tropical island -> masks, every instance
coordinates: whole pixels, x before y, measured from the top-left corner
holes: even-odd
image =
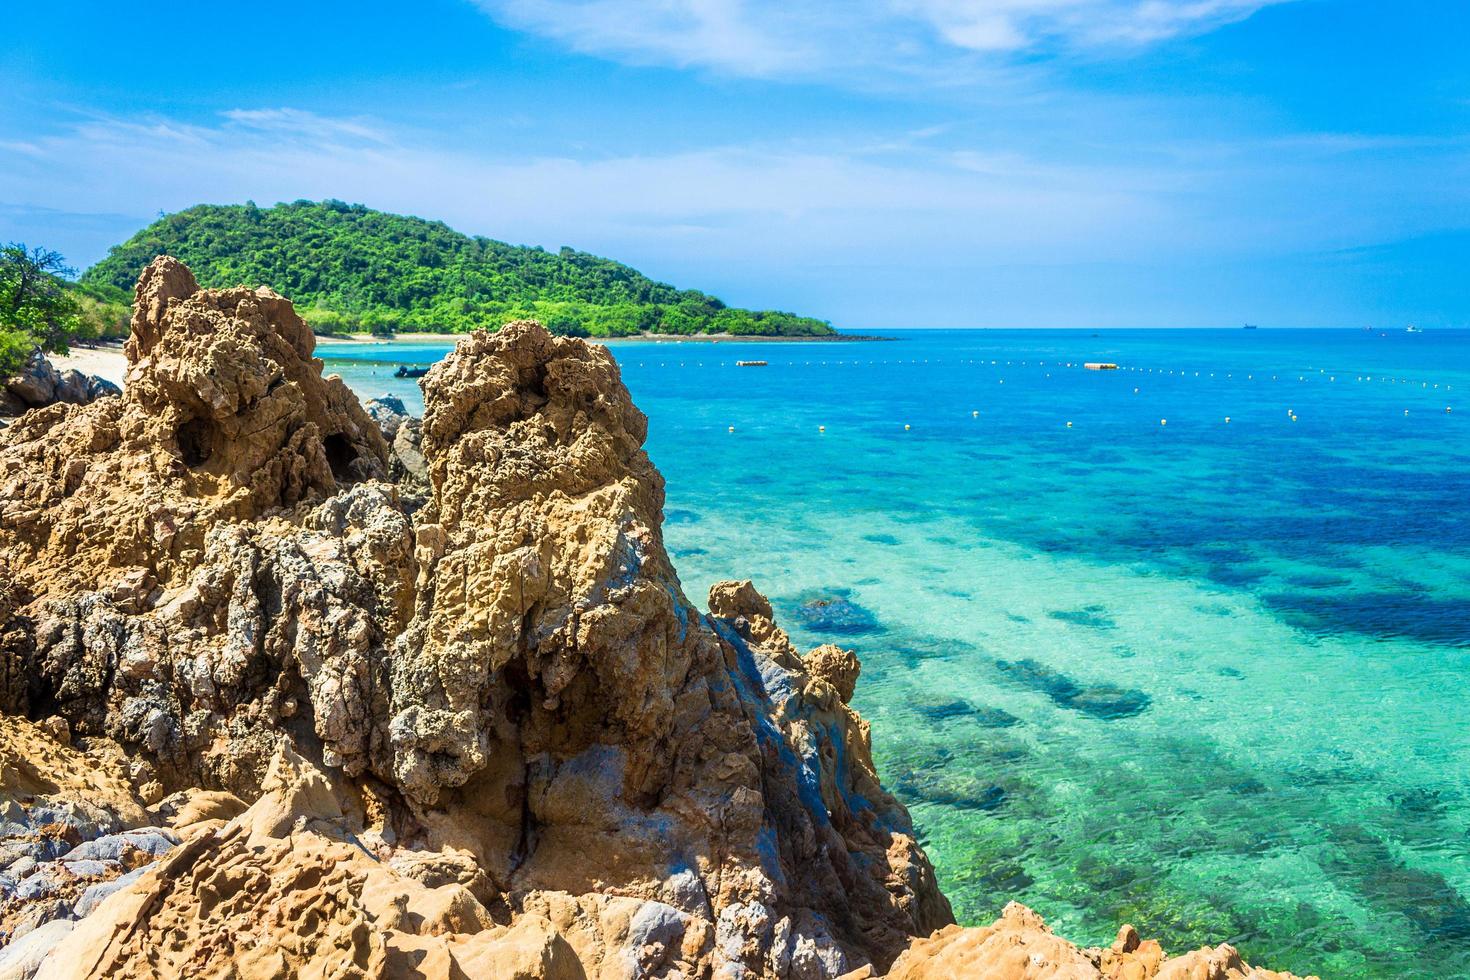
[[[527,317],[539,320],[554,334],[589,337],[733,335],[761,337],[837,337],[830,322],[784,312],[736,308],[703,292],[659,283],[626,265],[567,247],[555,252],[462,234],[441,222],[383,212],[335,200],[299,201],[263,208],[254,205],[199,205],[160,218],[122,243],[80,277],[81,288],[124,299],[144,266],[164,253],[188,263],[203,286],[223,288],[242,281],[263,284],[295,300],[302,315],[318,334],[427,332],[462,333]]]

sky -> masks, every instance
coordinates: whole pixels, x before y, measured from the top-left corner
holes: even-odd
[[[332,198],[443,221],[462,232],[556,249],[564,244],[624,261],[659,279],[711,292],[736,305],[792,310],[857,330],[902,327],[1058,327],[1470,325],[1470,5],[1461,0],[473,0],[208,3],[159,0],[144,6],[100,3],[25,4],[7,12],[0,49],[0,239],[56,248],[81,270],[154,218],[195,204]]]

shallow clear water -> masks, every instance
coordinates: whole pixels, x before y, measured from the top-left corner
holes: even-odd
[[[988,921],[1011,898],[1028,903],[1074,941],[1108,943],[1124,920],[1173,949],[1228,939],[1254,961],[1329,977],[1470,976],[1470,718],[1470,398],[1470,332],[1217,331],[902,331],[891,344],[618,344],[614,349],[636,401],[650,417],[649,452],[668,480],[666,539],[692,598],[723,577],[753,577],[800,644],[834,641],[859,650],[864,668],[855,702],[871,723],[884,782],[905,800],[962,922]],[[322,346],[318,352],[365,397],[388,389],[421,408],[415,385],[387,377],[398,363],[437,359],[443,345]],[[1085,360],[1117,361],[1122,371],[1083,371]],[[735,358],[767,358],[768,368],[734,368]]]

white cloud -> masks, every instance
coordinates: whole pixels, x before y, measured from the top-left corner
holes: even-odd
[[[972,78],[986,68],[988,56],[1105,48],[1131,49],[1180,36],[1206,32],[1286,0],[850,0],[844,4],[823,0],[474,0],[480,7],[507,26],[551,39],[577,51],[640,64],[709,69],[732,75],[773,78],[840,79],[872,85],[915,76],[928,80]]]
[[[1118,230],[1160,221],[1158,193],[1178,184],[1172,173],[1039,163],[1016,151],[950,150],[924,142],[938,130],[824,146],[791,143],[715,147],[597,158],[533,157],[488,148],[472,153],[395,140],[384,128],[360,119],[347,123],[292,110],[232,110],[216,125],[189,124],[169,119],[92,119],[65,133],[33,141],[35,152],[0,160],[12,177],[6,194],[14,202],[73,211],[124,210],[144,215],[206,202],[334,197],[446,220],[461,230],[519,242],[574,245],[622,256],[687,257],[695,249],[701,262],[798,262],[810,257],[864,261],[886,249],[963,249],[968,256],[1062,255]]]
[[[1011,289],[1008,270],[1030,268],[1034,284],[1068,281],[1119,265],[1164,270],[1185,261],[1223,269],[1225,263],[1343,247],[1434,230],[1470,201],[1454,161],[1463,159],[1462,145],[1415,149],[1411,164],[1380,165],[1380,152],[1402,157],[1407,140],[1351,134],[1303,134],[1292,139],[1152,144],[1129,140],[1126,155],[1076,144],[1061,155],[935,126],[828,141],[812,139],[601,156],[527,155],[519,151],[520,132],[472,150],[450,150],[369,119],[338,120],[289,109],[236,109],[204,124],[167,118],[91,118],[73,127],[0,149],[0,236],[55,243],[61,231],[74,264],[93,262],[128,227],[109,216],[128,213],[139,227],[157,213],[201,203],[336,198],[445,221],[460,231],[553,248],[565,244],[621,259],[661,279],[708,289],[736,304],[792,308],[875,327],[926,296],[957,323]],[[108,220],[67,221],[89,213],[106,213]]]

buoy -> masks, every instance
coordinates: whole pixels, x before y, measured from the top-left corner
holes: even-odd
[[[728,431],[729,433],[733,433],[735,432],[735,428],[733,425],[728,427]]]
[[[1167,419],[1161,419],[1160,421],[1160,425],[1164,427],[1167,423]]]
[[[976,411],[972,411],[972,418],[977,418],[980,412]]]
[[[1409,410],[1405,409],[1403,415],[1407,416],[1410,414]]]
[[[1140,389],[1136,387],[1133,389],[1133,393],[1138,394]]]
[[[1066,422],[1066,428],[1071,428],[1074,424],[1070,421]]]
[[[819,425],[819,432],[824,433],[825,431],[825,426],[823,425]]]

